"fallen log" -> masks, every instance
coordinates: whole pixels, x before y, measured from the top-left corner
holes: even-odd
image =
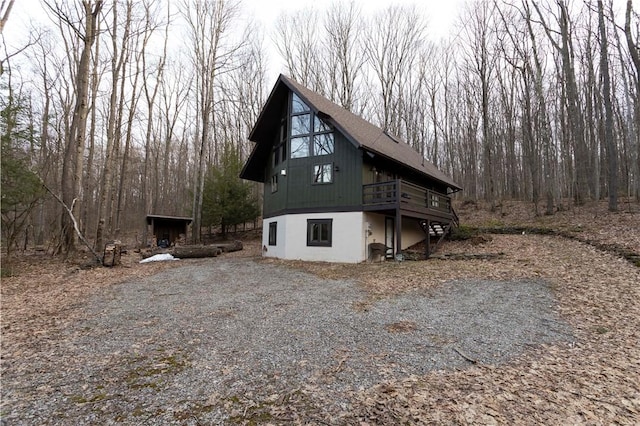
[[[219,248],[225,253],[229,252],[233,252],[243,250],[243,245],[241,241],[234,241],[229,243],[225,243],[213,244],[213,246]]]
[[[216,246],[180,246],[174,247],[167,252],[171,253],[174,257],[181,258],[195,258],[216,257],[222,253],[222,249]]]
[[[152,250],[143,252],[141,253],[143,258],[147,258],[156,254],[163,253],[168,253],[177,258],[198,258],[215,257],[223,253],[243,250],[243,245],[241,241],[234,241],[229,243],[223,243],[207,245],[181,245],[168,248],[156,248]]]

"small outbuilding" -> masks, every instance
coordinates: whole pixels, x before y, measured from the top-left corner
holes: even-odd
[[[192,218],[186,217],[180,217],[156,215],[147,215],[146,220],[147,226],[151,226],[151,231],[155,238],[157,245],[163,246],[167,247],[174,244],[180,237],[181,234],[187,236],[189,226],[192,221]]]

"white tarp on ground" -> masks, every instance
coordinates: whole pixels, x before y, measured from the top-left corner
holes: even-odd
[[[161,261],[179,260],[181,259],[177,258],[168,253],[164,253],[166,254],[157,254],[145,259],[142,260],[138,263],[143,263]]]

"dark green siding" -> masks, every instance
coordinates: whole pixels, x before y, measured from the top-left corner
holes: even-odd
[[[289,159],[277,166],[275,172],[271,160],[267,169],[264,198],[264,215],[268,217],[282,211],[301,209],[322,209],[330,207],[343,208],[347,207],[358,208],[362,202],[362,158],[361,151],[356,148],[340,134],[335,130],[334,153],[330,155],[316,156],[301,158]],[[333,163],[333,182],[325,184],[313,184],[313,165]],[[271,176],[281,169],[286,169],[286,176],[279,175],[278,192],[271,193]]]
[[[285,158],[285,161],[281,162],[274,168],[273,161],[273,154],[271,154],[268,161],[268,166],[265,172],[264,197],[264,207],[263,215],[268,216],[272,213],[284,209],[286,206],[287,187],[289,182],[288,176],[281,175],[281,170],[287,170],[289,160]],[[276,192],[272,192],[271,179],[273,175],[278,175],[278,189]]]

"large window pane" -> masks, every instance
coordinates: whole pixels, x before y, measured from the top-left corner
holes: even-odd
[[[328,133],[326,134],[320,134],[314,136],[314,155],[318,156],[321,155],[326,155],[334,153],[334,138],[333,133]]]
[[[291,136],[295,136],[303,134],[307,134],[311,133],[310,128],[310,114],[304,114],[291,117]]]
[[[296,137],[291,139],[291,158],[301,158],[309,156],[309,136],[303,137]]]
[[[310,110],[308,106],[299,98],[297,94],[293,93],[292,96],[292,114],[309,111]]]
[[[314,115],[314,132],[320,132],[331,131],[331,130],[330,126],[323,121],[321,119]]]

